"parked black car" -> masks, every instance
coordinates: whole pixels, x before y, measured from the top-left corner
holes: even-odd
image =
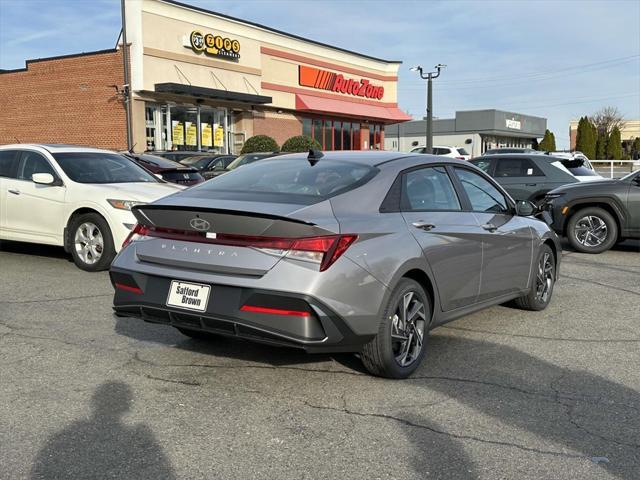
[[[224,170],[215,169],[209,173],[210,176],[206,179],[215,177],[233,170],[237,168],[254,162],[281,155],[281,153],[275,152],[255,152],[257,153],[244,154],[240,155],[231,162],[228,165]]]
[[[180,163],[187,166],[198,169],[205,179],[213,178],[217,174],[214,172],[221,172],[226,170],[231,162],[238,157],[234,155],[224,154],[210,154],[208,155],[200,155],[188,157],[181,159]]]
[[[566,237],[573,248],[583,253],[600,253],[609,249],[617,242],[630,238],[640,238],[640,172],[634,172],[622,178],[566,185],[548,192],[541,207],[550,213],[553,219],[551,226],[557,234]]]
[[[146,154],[138,154],[127,152],[123,154],[141,166],[155,174],[160,176],[165,181],[187,186],[198,184],[204,181],[203,177],[196,168],[190,167],[168,159],[154,155]]]
[[[510,194],[514,199],[530,201],[537,204],[542,200],[547,192],[562,185],[590,179],[596,179],[600,176],[594,171],[587,168],[578,160],[565,159],[537,153],[539,154],[499,154],[480,157],[469,161],[496,179]]]

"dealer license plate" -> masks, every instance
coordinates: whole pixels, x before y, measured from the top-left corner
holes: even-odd
[[[167,300],[167,305],[169,306],[198,311],[202,312],[206,311],[211,288],[209,285],[198,284],[173,280],[171,283]]]

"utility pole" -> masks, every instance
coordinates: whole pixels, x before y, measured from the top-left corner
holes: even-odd
[[[124,102],[126,118],[127,150],[131,151],[133,149],[132,126],[132,121],[131,102],[132,98],[130,85],[129,58],[129,54],[127,40],[127,35],[125,7],[125,0],[121,0],[121,12],[122,30],[123,52],[124,74]]]
[[[433,120],[432,103],[432,80],[439,77],[442,68],[447,66],[443,64],[439,64],[435,66],[436,71],[424,73],[422,66],[416,66],[409,69],[412,71],[418,72],[420,76],[423,80],[427,80],[427,104],[426,111],[427,109],[426,126],[426,153],[432,153],[433,149],[433,131],[432,124]]]

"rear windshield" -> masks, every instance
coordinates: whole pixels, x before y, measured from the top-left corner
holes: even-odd
[[[69,153],[52,153],[54,157],[67,176],[74,182],[91,184],[112,183],[133,183],[140,182],[159,183],[158,179],[124,155],[93,152],[71,152]]]
[[[217,198],[274,203],[288,203],[311,204],[335,196],[362,185],[369,181],[379,171],[371,166],[332,160],[322,159],[312,166],[306,159],[296,158],[294,159],[273,159],[253,163],[215,178],[195,188],[210,193],[210,198]]]
[[[559,160],[563,165],[572,175],[577,176],[599,176],[596,172],[589,168],[588,163],[583,160],[584,159],[577,158],[573,159]]]
[[[461,147],[457,147],[458,152],[462,155],[469,155],[469,154],[465,149]]]

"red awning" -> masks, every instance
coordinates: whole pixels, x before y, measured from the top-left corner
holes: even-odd
[[[413,119],[396,107],[389,107],[351,102],[343,100],[332,99],[308,95],[296,94],[296,110],[343,115],[378,120],[387,123],[397,123]]]

